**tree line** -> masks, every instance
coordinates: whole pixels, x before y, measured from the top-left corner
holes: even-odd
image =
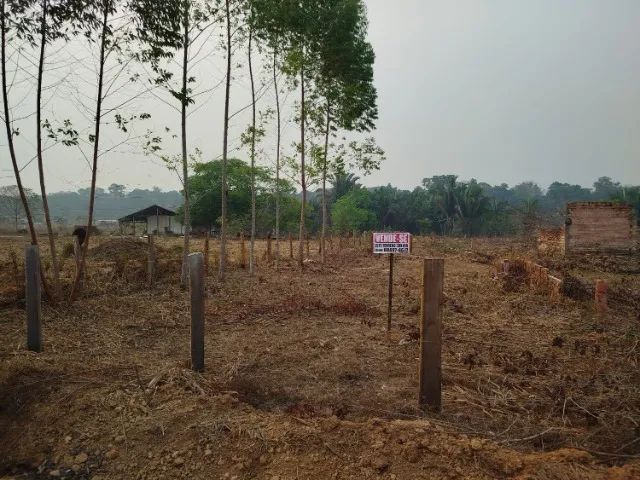
[[[609,201],[633,204],[636,214],[636,219],[640,219],[640,186],[624,186],[608,177],[602,177],[595,181],[592,189],[573,184],[554,182],[543,192],[542,188],[534,182],[524,182],[510,187],[506,184],[493,185],[475,180],[461,181],[454,175],[440,175],[423,179],[422,184],[412,190],[402,190],[390,185],[366,189],[358,185],[357,178],[345,179],[349,189],[346,194],[338,196],[331,213],[335,231],[368,230],[376,229],[389,230],[399,230],[423,234],[481,236],[530,235],[541,227],[556,227],[564,224],[567,203],[577,201]]]
[[[182,185],[185,232],[181,283],[186,284],[192,207],[197,214],[198,200],[190,191],[202,171],[194,161],[199,150],[189,144],[189,114],[201,97],[197,87],[209,81],[203,77],[199,85],[194,73],[200,53],[225,59],[225,96],[219,112],[223,120],[218,190],[220,236],[219,279],[224,280],[231,204],[236,194],[229,177],[235,165],[229,154],[229,120],[239,112],[231,112],[230,105],[234,75],[240,61],[247,64],[251,88],[251,119],[241,139],[249,154],[248,177],[241,186],[250,191],[250,273],[254,273],[254,241],[258,225],[258,199],[263,179],[257,163],[261,140],[267,127],[275,130],[278,144],[269,157],[276,158],[272,208],[275,233],[280,231],[281,212],[291,208],[286,184],[279,180],[283,171],[295,172],[296,183],[301,192],[298,210],[299,262],[303,269],[303,248],[307,225],[307,194],[310,177],[314,177],[321,187],[322,244],[328,224],[327,178],[334,165],[354,165],[366,172],[376,168],[384,155],[371,136],[359,141],[346,141],[346,132],[372,132],[377,118],[376,90],[373,84],[374,51],[366,39],[367,27],[366,11],[362,0],[84,0],[0,0],[0,61],[2,69],[2,118],[17,188],[32,244],[39,244],[31,202],[22,181],[22,169],[34,159],[38,168],[40,205],[48,233],[52,259],[52,289],[48,289],[48,278],[42,276],[45,293],[57,299],[61,293],[52,215],[46,185],[44,164],[51,147],[62,146],[80,150],[90,169],[86,225],[94,225],[98,197],[97,178],[102,159],[122,145],[136,143],[145,154],[156,156],[178,175]],[[82,78],[83,88],[94,89],[90,101],[77,86],[78,109],[91,125],[82,131],[71,121],[45,118],[45,103],[53,101],[58,91],[46,83],[54,76],[52,56],[71,41],[87,43],[95,52],[96,66],[95,78]],[[135,126],[148,120],[151,114],[128,108],[138,94],[127,97],[134,84],[140,84],[142,89],[173,109],[180,124],[180,133],[148,131],[134,134]],[[294,121],[299,129],[299,140],[289,147],[282,145],[281,95],[297,94]],[[276,105],[258,106],[263,90],[256,78],[257,60],[271,67]],[[15,145],[22,123],[32,120],[35,126],[34,158],[20,158]],[[69,299],[75,299],[81,290],[91,236],[88,228]],[[35,78],[35,111],[19,116],[14,108],[23,103],[24,84]],[[28,57],[35,69],[18,82],[22,59]],[[104,133],[109,129],[119,131],[124,139],[108,145]],[[167,147],[167,137],[179,140],[180,150]],[[260,119],[273,118],[268,127]]]
[[[474,180],[463,182],[454,175],[429,176],[411,191],[392,186],[364,187],[357,175],[334,166],[327,176],[325,199],[328,214],[324,219],[325,231],[340,234],[376,230],[400,230],[416,234],[496,236],[529,234],[539,227],[561,226],[564,221],[566,203],[577,201],[608,201],[629,203],[635,207],[636,219],[640,219],[640,186],[624,186],[608,177],[598,178],[590,188],[554,181],[545,191],[534,182],[524,182],[510,187],[506,184],[494,185]],[[248,234],[254,226],[252,222],[253,204],[256,209],[255,233],[258,237],[275,236],[275,192],[280,191],[280,235],[294,233],[298,227],[301,197],[293,181],[286,178],[277,179],[273,170],[266,167],[254,167],[255,191],[251,190],[251,163],[231,157],[227,163],[228,195],[228,228],[231,235]],[[176,210],[180,221],[184,221],[183,191],[162,191],[158,188],[127,190],[124,185],[112,184],[108,189],[96,188],[96,219],[113,220],[154,204]],[[191,196],[191,224],[197,232],[219,233],[221,210],[220,190],[216,186],[220,182],[222,167],[221,160],[194,164],[189,181]],[[90,189],[81,189],[76,192],[56,192],[48,195],[54,225],[84,224]],[[18,231],[27,226],[17,186],[0,187],[0,221]],[[310,189],[305,210],[305,229],[317,237],[323,229],[322,189]],[[27,197],[37,223],[44,223],[41,199],[36,193],[27,189]]]
[[[530,234],[540,227],[560,226],[564,223],[566,203],[577,201],[608,201],[630,203],[635,207],[636,218],[640,220],[640,186],[624,186],[608,177],[601,177],[595,181],[592,188],[554,181],[545,191],[535,182],[524,182],[510,187],[506,184],[493,185],[475,180],[460,181],[456,175],[441,175],[424,178],[420,185],[411,190],[400,189],[391,185],[367,188],[360,184],[358,175],[334,167],[327,177],[329,185],[326,189],[311,190],[307,200],[305,223],[308,231],[321,237],[323,229],[338,234],[376,230],[407,231],[416,234],[495,236]],[[203,230],[217,228],[221,211],[209,205],[218,205],[218,191],[210,187],[217,184],[221,169],[219,160],[197,165],[191,180],[193,224]],[[246,188],[250,167],[246,162],[234,158],[229,169],[230,185],[234,185],[229,204],[230,227],[234,233],[249,231],[250,207],[250,191]],[[259,169],[257,175],[258,235],[273,234],[273,185],[276,179],[268,169]],[[292,232],[301,199],[292,182],[280,179],[280,191],[283,196],[282,218],[285,232]],[[323,205],[327,207],[328,215],[322,215]]]

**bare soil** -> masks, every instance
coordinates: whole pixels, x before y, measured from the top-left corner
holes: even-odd
[[[158,279],[151,289],[146,284],[146,243],[114,237],[95,237],[83,297],[73,305],[44,303],[44,350],[38,354],[25,350],[23,239],[0,238],[0,478],[100,478],[305,479],[330,478],[506,478],[537,479],[640,478],[640,311],[634,301],[622,301],[640,291],[639,274],[609,264],[540,258],[525,244],[515,240],[416,238],[413,255],[396,258],[392,332],[386,333],[387,258],[371,256],[357,239],[334,241],[325,266],[321,265],[315,241],[301,273],[283,241],[279,269],[265,261],[266,242],[258,242],[258,271],[252,279],[240,265],[240,245],[235,239],[230,250],[230,271],[224,284],[216,279],[217,244],[212,240],[206,306],[206,370],[201,374],[189,370],[189,293],[179,288],[180,238],[158,238]],[[430,256],[445,257],[445,304],[443,308],[443,412],[426,414],[417,407],[418,329],[421,259]],[[497,276],[494,262],[517,257],[532,258],[587,285],[598,277],[610,281],[610,311],[599,317],[589,296],[554,303],[518,280]],[[63,271],[67,292],[74,269],[73,258],[66,257]],[[49,270],[46,246],[42,247],[43,265]],[[196,239],[193,248],[202,251],[203,239]]]

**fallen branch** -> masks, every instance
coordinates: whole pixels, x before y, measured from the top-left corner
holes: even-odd
[[[522,438],[514,439],[503,440],[497,443],[502,444],[506,444],[510,443],[521,442],[531,440],[540,437],[553,430],[558,429],[555,427],[550,427],[545,430],[537,434]]]

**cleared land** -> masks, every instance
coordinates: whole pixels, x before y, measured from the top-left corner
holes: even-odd
[[[370,256],[357,240],[333,241],[325,268],[320,265],[316,242],[312,242],[305,272],[300,273],[284,241],[279,271],[264,260],[265,242],[258,242],[258,273],[253,279],[238,265],[239,245],[234,241],[228,280],[222,285],[214,278],[217,245],[212,240],[206,311],[206,371],[200,375],[189,370],[189,295],[177,285],[181,251],[180,239],[158,239],[159,279],[151,290],[146,283],[146,245],[129,239],[98,237],[90,261],[84,298],[72,305],[44,305],[44,352],[36,354],[26,351],[22,285],[23,238],[0,239],[0,473],[12,478],[48,478],[52,474],[67,478],[398,478],[640,478],[640,329],[637,260],[537,258],[527,245],[516,241],[416,238],[413,255],[396,259],[394,317],[392,334],[386,334],[387,258]],[[417,407],[417,374],[420,259],[428,256],[445,256],[445,298],[443,325],[443,413],[424,415]],[[610,282],[610,312],[598,318],[588,291],[555,304],[515,276],[504,278],[496,274],[495,261],[525,256],[545,264],[555,273],[575,277],[587,286],[596,277]],[[73,258],[65,259],[64,274],[69,284],[73,270]],[[202,250],[203,239],[195,240],[194,250]],[[11,255],[17,252],[17,274]]]

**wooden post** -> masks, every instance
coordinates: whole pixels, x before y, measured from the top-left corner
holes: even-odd
[[[596,312],[600,315],[602,315],[606,313],[608,309],[607,300],[607,294],[608,286],[607,282],[601,279],[597,279],[595,283],[595,294],[594,299]]]
[[[154,234],[148,234],[148,266],[147,270],[148,276],[148,283],[149,287],[153,286],[155,274],[155,261],[156,263],[155,253]]]
[[[82,248],[80,244],[79,239],[77,235],[72,235],[73,241],[74,256],[76,276],[80,270],[81,258],[82,252]],[[86,270],[84,270],[80,281],[83,285]]]
[[[293,258],[293,244],[291,232],[290,231],[288,235],[289,247],[289,256],[292,260]]]
[[[318,234],[317,238],[318,244],[318,254],[322,254],[322,238],[321,234]],[[325,247],[326,249],[326,246]]]
[[[502,266],[502,273],[507,274],[509,273],[510,269],[510,260],[508,259],[503,259]]]
[[[281,250],[280,245],[280,238],[281,236],[279,230],[278,233],[275,238],[275,245],[276,243],[275,250],[275,256],[274,254],[275,260],[275,267],[276,271],[279,271],[280,259]]]
[[[310,244],[309,235],[307,232],[305,240],[306,242],[306,253],[307,259],[310,255]]]
[[[212,261],[211,269],[215,272],[218,270],[219,264],[219,255],[214,247],[211,257]]]
[[[194,371],[202,372],[204,369],[204,262],[202,253],[193,253],[189,255],[190,291],[191,313],[191,366]]]
[[[393,280],[394,253],[389,253],[389,269],[388,292],[388,302],[387,323],[387,332],[391,331],[392,309],[393,282]]]
[[[271,233],[268,233],[267,238],[267,263],[270,265],[272,261],[272,250]]]
[[[41,290],[40,267],[39,250],[37,245],[27,245],[25,249],[25,282],[26,306],[27,328],[27,347],[29,351],[41,352],[42,333],[41,322]]]
[[[73,235],[73,245],[74,257],[76,268],[76,270],[79,269],[81,258],[81,246],[77,235]]]
[[[241,255],[240,264],[242,268],[246,268],[246,250],[245,246],[244,233],[240,231],[240,243]]]
[[[208,229],[205,236],[204,247],[204,272],[205,276],[208,276],[209,270],[209,253],[210,233]]]
[[[17,254],[15,250],[11,249],[10,254],[12,262],[14,273],[14,277],[16,292],[16,301],[20,301],[22,299],[23,289],[23,282],[20,277],[25,278],[20,275],[19,270]]]
[[[421,408],[432,408],[439,411],[441,406],[441,301],[443,293],[444,273],[444,259],[424,259],[423,264],[421,307],[420,349],[419,384],[419,404]]]

